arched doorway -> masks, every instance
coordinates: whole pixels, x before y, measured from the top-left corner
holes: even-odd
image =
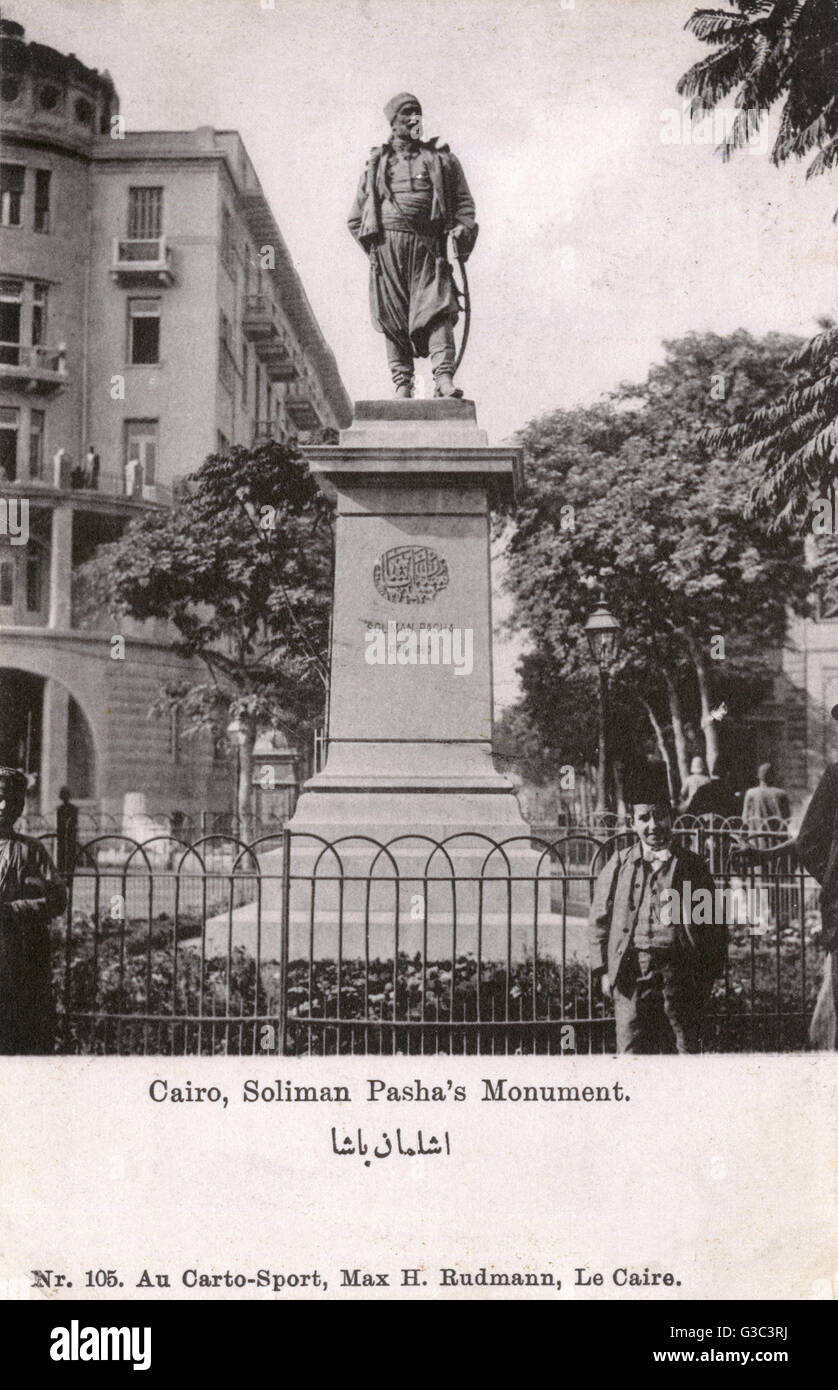
[[[23,768],[30,777],[29,809],[46,813],[54,809],[60,787],[67,784],[74,799],[84,801],[96,798],[96,765],[94,741],[90,724],[81,707],[63,684],[55,679],[16,668],[0,668],[0,762]]]

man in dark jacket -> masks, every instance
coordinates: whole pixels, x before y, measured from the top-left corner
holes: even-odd
[[[589,918],[590,961],[593,973],[599,976],[604,995],[614,1001],[618,1053],[699,1052],[701,1024],[714,980],[724,972],[727,944],[723,895],[717,895],[705,861],[672,840],[672,814],[667,791],[648,778],[632,790],[635,845],[613,855],[597,877]]]
[[[838,1046],[838,764],[830,764],[826,768],[808,806],[797,837],[796,851],[802,865],[820,885],[821,942],[826,952],[824,976],[810,1026],[810,1041],[815,1048],[835,1050]],[[838,704],[831,711],[833,718],[838,719]]]
[[[738,819],[742,800],[732,785],[728,763],[720,756],[717,758],[707,782],[698,787],[685,809],[686,814],[696,817],[707,815],[726,820]]]
[[[23,811],[26,787],[26,774],[14,768],[0,766],[0,1054],[50,1053],[53,1047],[54,1031],[48,922],[65,910],[67,894],[49,855],[41,842],[15,833],[14,824]]]
[[[72,802],[70,789],[63,785],[59,792],[59,805],[56,809],[56,862],[59,872],[66,880],[73,875],[76,860],[78,828],[78,807]]]
[[[465,261],[477,236],[474,204],[461,165],[446,145],[421,140],[421,107],[416,97],[403,91],[389,102],[384,110],[391,127],[391,140],[372,150],[360,182],[348,222],[351,233],[370,257],[370,306],[374,327],[385,335],[388,361],[398,397],[413,396],[414,357],[431,357],[436,397],[462,396],[454,385],[455,357],[454,331],[459,309],[457,291],[445,250],[448,232],[456,239],[458,256]]]

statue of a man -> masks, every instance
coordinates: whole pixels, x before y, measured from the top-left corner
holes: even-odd
[[[413,396],[414,357],[431,357],[436,397],[463,396],[454,384],[455,358],[454,328],[459,310],[457,289],[445,249],[449,232],[456,240],[458,257],[464,262],[476,241],[475,207],[461,165],[446,145],[422,139],[422,111],[416,96],[401,92],[384,107],[391,129],[390,141],[371,150],[347,225],[370,257],[370,305],[374,326],[385,335],[388,362],[398,397]]]

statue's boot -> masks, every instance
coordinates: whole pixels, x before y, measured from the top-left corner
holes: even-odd
[[[436,377],[434,395],[438,398],[463,398],[463,391],[455,386],[452,375],[441,373]]]
[[[413,382],[401,382],[397,385],[395,394],[397,398],[413,398]]]

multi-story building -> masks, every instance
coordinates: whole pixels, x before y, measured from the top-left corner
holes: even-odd
[[[0,266],[0,759],[11,759],[37,774],[37,803],[47,811],[66,782],[75,798],[116,814],[143,793],[149,809],[219,807],[229,804],[231,772],[209,739],[183,741],[176,726],[147,716],[157,689],[185,670],[158,625],[126,627],[124,661],[111,632],[83,629],[73,608],[74,573],[100,543],[116,538],[138,510],[170,506],[176,482],[216,450],[348,422],[351,405],[243,143],[235,131],[132,131],[125,128],[112,78],[52,49],[26,40],[21,25],[0,20]]]

